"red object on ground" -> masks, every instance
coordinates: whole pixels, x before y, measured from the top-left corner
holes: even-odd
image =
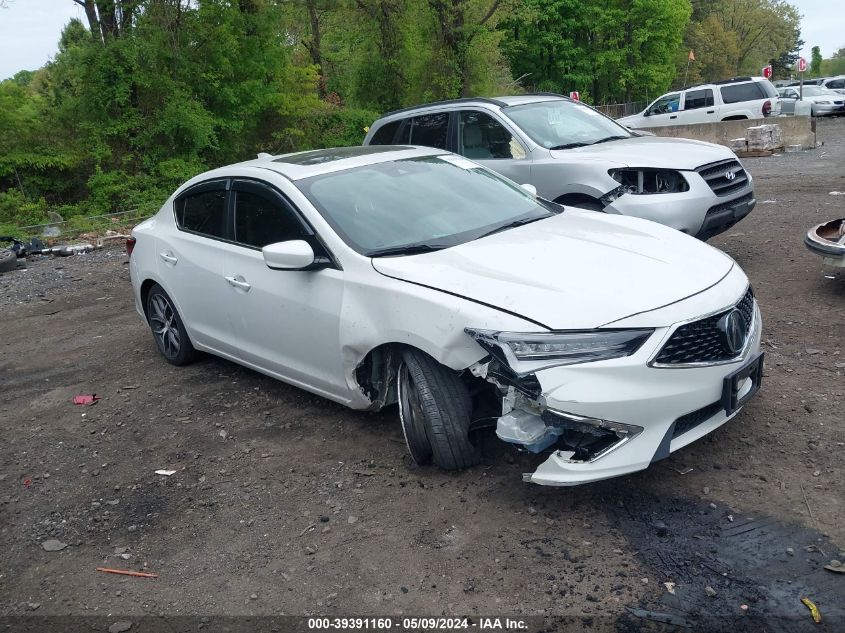
[[[96,403],[101,398],[95,394],[83,394],[73,397],[73,403],[79,405],[91,405]]]

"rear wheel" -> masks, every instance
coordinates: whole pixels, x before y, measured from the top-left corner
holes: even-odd
[[[180,317],[171,300],[162,288],[158,285],[154,285],[150,290],[147,299],[147,315],[149,324],[157,346],[160,352],[169,363],[179,366],[187,364],[195,360],[197,353],[191,342]]]
[[[400,417],[407,444],[414,462],[425,463],[431,459],[436,465],[446,470],[461,470],[477,464],[480,459],[479,450],[470,442],[469,435],[472,407],[472,402],[469,392],[457,373],[442,365],[426,354],[415,350],[407,350],[402,353],[402,359],[398,371],[398,389]]]

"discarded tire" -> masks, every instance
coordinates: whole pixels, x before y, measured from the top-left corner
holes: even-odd
[[[16,269],[17,265],[17,256],[13,251],[3,248],[5,249],[0,249],[0,273],[8,272]]]

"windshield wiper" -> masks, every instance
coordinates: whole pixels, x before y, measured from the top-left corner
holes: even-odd
[[[560,150],[573,148],[582,147],[589,145],[589,143],[579,142],[572,142],[551,147],[550,150]]]
[[[524,225],[556,215],[555,213],[550,213],[547,215],[518,219],[497,227],[479,236],[475,239],[479,239],[485,237],[513,228]]]
[[[437,251],[448,247],[444,245],[430,244],[409,244],[411,245],[398,246],[372,250],[366,253],[367,256],[372,257],[399,255],[410,255]]]
[[[615,135],[613,136],[609,136],[591,143],[593,145],[610,141],[625,139],[630,138],[629,136],[619,135]]]

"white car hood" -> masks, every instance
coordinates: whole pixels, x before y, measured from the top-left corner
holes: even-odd
[[[372,258],[373,265],[377,271],[387,276],[437,289],[513,313],[551,329],[592,329],[631,315],[652,310],[681,300],[709,288],[725,277],[734,265],[733,260],[714,248],[667,227],[649,221],[572,209],[560,215],[440,251],[413,256]]]
[[[736,158],[735,154],[726,147],[701,141],[653,136],[646,136],[607,142],[584,147],[565,150],[551,150],[551,156],[556,159],[580,161],[585,159],[622,164],[629,167],[646,167],[687,170],[692,170],[709,163]]]

